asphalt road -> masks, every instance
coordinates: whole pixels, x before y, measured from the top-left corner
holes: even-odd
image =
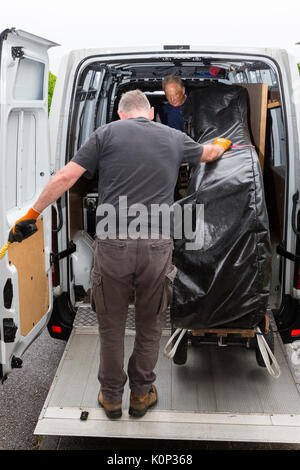
[[[36,436],[33,434],[38,418],[54,376],[66,343],[65,341],[57,340],[52,339],[47,330],[44,330],[34,343],[33,342],[23,356],[23,367],[20,369],[14,369],[3,384],[0,384],[0,450],[28,450],[36,448],[39,442]]]
[[[44,330],[37,340],[30,346],[23,356],[23,367],[12,372],[0,387],[0,450],[70,450],[127,451],[131,450],[137,452],[141,450],[151,451],[159,449],[165,451],[219,450],[300,450],[300,445],[224,442],[184,441],[171,441],[120,439],[85,438],[50,436],[37,436],[33,434],[37,421],[50,387],[66,343],[62,341],[53,339],[49,336],[48,331]]]

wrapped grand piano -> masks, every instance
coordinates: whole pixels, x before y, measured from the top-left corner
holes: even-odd
[[[203,233],[203,243],[200,249],[187,249],[187,244],[191,241],[185,237],[174,240],[174,263],[178,270],[174,283],[171,320],[174,327],[188,329],[221,328],[255,328],[265,316],[268,301],[271,267],[271,255],[268,218],[264,195],[263,179],[258,156],[251,140],[248,125],[248,94],[246,89],[238,85],[210,84],[194,90],[190,93],[185,106],[185,120],[190,133],[197,142],[204,144],[212,143],[216,137],[223,137],[232,141],[232,146],[219,161],[199,165],[192,176],[185,197],[176,202],[182,206],[190,203],[195,217],[197,204],[202,204],[204,211],[203,223],[199,228]]]

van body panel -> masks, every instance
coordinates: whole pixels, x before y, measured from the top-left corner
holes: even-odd
[[[50,153],[48,119],[48,48],[56,44],[23,31],[12,29],[1,34],[1,83],[0,102],[1,106],[0,125],[0,166],[1,170],[0,199],[0,241],[1,247],[7,243],[9,231],[14,222],[24,215],[34,203],[50,178]],[[50,254],[52,250],[51,243],[51,208],[48,208],[38,220],[39,231],[21,244],[13,243],[1,260],[0,281],[0,313],[1,348],[0,352],[1,374],[3,380],[12,367],[20,367],[20,361],[16,360],[39,334],[46,324],[52,308],[52,292]]]

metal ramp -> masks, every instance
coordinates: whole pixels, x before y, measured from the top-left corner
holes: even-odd
[[[168,319],[166,316],[165,327],[161,341],[161,351],[156,369],[159,397],[158,404],[150,410],[143,418],[135,419],[128,416],[129,388],[126,384],[123,400],[123,417],[116,421],[109,420],[97,402],[99,386],[97,378],[99,359],[99,346],[98,329],[95,316],[88,305],[83,305],[79,308],[73,329],[40,416],[34,433],[40,435],[161,439],[263,442],[300,443],[300,389],[289,363],[284,346],[275,331],[275,355],[281,369],[280,379],[273,379],[266,370],[257,365],[254,351],[236,346],[219,347],[212,345],[204,345],[197,347],[189,347],[187,364],[178,366],[164,356],[162,352],[170,334]],[[125,352],[125,369],[133,345],[134,337],[134,320],[129,314],[129,324],[126,331]]]

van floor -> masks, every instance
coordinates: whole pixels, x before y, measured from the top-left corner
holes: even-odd
[[[127,382],[123,398],[123,415],[121,419],[114,421],[107,419],[103,410],[97,403],[99,385],[97,377],[99,362],[99,341],[96,317],[89,304],[80,303],[73,329],[35,430],[35,435],[78,436],[172,439],[188,440],[300,443],[300,387],[289,364],[285,348],[275,330],[275,356],[281,369],[281,376],[275,380],[266,369],[258,366],[254,351],[242,346],[232,346],[220,347],[213,345],[189,346],[187,362],[182,366],[177,366],[163,354],[163,350],[170,336],[170,322],[167,314],[165,319],[159,358],[156,369],[159,398],[157,405],[148,411],[144,417],[139,419],[129,418],[128,407],[130,390]],[[129,309],[125,346],[125,370],[134,340],[134,307]]]

